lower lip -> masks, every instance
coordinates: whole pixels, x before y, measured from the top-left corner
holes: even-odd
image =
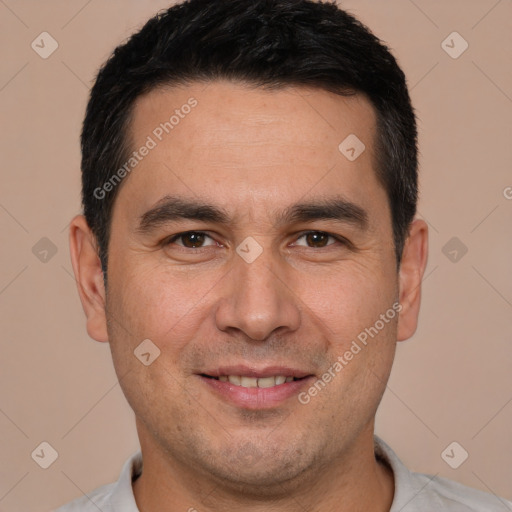
[[[310,385],[311,381],[315,379],[313,375],[302,379],[289,382],[267,388],[248,388],[219,380],[199,375],[199,378],[215,392],[219,396],[223,399],[228,401],[241,408],[256,410],[257,409],[268,409],[279,405],[291,397],[298,395],[301,389]]]

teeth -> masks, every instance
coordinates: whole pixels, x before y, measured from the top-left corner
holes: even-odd
[[[272,377],[268,377],[262,378],[257,379],[257,384],[259,388],[267,388],[272,387],[276,385],[276,381],[275,377],[270,376]]]
[[[249,388],[253,388],[258,387],[258,379],[256,378],[241,376],[241,386],[244,387]]]
[[[231,375],[227,376],[219,376],[218,380],[247,388],[268,388],[283,384],[286,382],[291,382],[295,379],[293,377],[277,376],[273,376],[261,378],[257,378],[244,376],[238,376]]]
[[[286,382],[286,377],[284,376],[279,376],[275,377],[275,384],[278,385],[282,384]],[[293,381],[293,378],[292,379]]]

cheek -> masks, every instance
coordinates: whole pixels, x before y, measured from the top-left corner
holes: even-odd
[[[303,285],[303,298],[326,339],[328,355],[325,362],[326,366],[320,380],[329,383],[325,386],[318,384],[319,392],[311,388],[305,392],[319,398],[311,399],[319,408],[323,404],[339,404],[340,409],[352,410],[352,418],[348,419],[342,415],[332,420],[338,429],[345,429],[344,421],[370,421],[381,399],[392,365],[396,344],[396,332],[398,319],[397,288],[394,274],[382,271],[379,267],[347,266],[347,267],[321,281],[313,288],[313,280],[304,280]]]
[[[314,278],[305,274],[301,280],[299,294],[319,323],[325,326],[326,334],[342,345],[377,322],[381,314],[385,314],[392,306],[397,296],[397,280],[391,272],[384,272],[379,269],[383,267],[356,264],[351,262],[326,276]]]
[[[124,262],[115,262],[123,271],[111,276],[111,292],[108,296],[107,304],[111,319],[109,327],[109,337],[114,366],[124,393],[131,406],[138,415],[144,418],[168,414],[171,409],[173,417],[178,418],[182,414],[180,408],[184,401],[190,399],[183,392],[181,369],[178,363],[191,338],[198,329],[191,324],[198,321],[194,313],[204,294],[199,290],[192,290],[186,280],[172,278],[155,265],[130,267]],[[145,365],[142,359],[136,357],[143,353],[149,353],[150,364]],[[166,389],[164,394],[153,391]],[[139,346],[145,346],[144,351],[139,350]]]
[[[156,263],[129,266],[129,262],[124,262],[123,275],[114,280],[112,294],[116,299],[115,310],[133,337],[141,341],[149,337],[157,346],[169,348],[169,340],[172,340],[172,351],[177,352],[187,343],[202,321],[209,294],[219,277],[206,272],[202,275],[193,277],[187,274],[185,270]]]

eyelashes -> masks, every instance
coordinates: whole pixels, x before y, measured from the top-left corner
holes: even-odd
[[[215,245],[219,245],[207,233],[199,231],[189,231],[174,235],[165,242],[165,245],[175,244],[176,241],[181,239],[182,241],[186,239],[188,240],[187,244],[182,243],[177,245],[187,248],[193,249],[206,247],[203,244],[198,247],[195,246],[203,243],[206,237],[215,242],[209,246]]]
[[[181,248],[193,250],[202,249],[209,247],[222,247],[224,246],[212,238],[207,232],[201,231],[186,231],[174,235],[168,238],[164,242],[165,246],[175,245]],[[325,231],[311,230],[300,233],[292,245],[297,246],[305,247],[313,249],[321,249],[338,243],[344,245],[350,245],[350,242],[344,238]],[[305,240],[305,244],[296,243],[301,240]],[[208,240],[212,243],[205,245]]]

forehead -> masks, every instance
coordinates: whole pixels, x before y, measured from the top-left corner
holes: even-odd
[[[248,209],[250,205],[275,209],[275,202],[286,202],[286,198],[325,194],[334,190],[366,203],[369,191],[381,188],[375,177],[374,143],[376,126],[375,112],[370,102],[363,95],[341,96],[318,89],[288,88],[270,90],[228,81],[218,81],[205,84],[195,83],[185,86],[159,88],[144,95],[135,102],[129,130],[132,151],[148,144],[152,146],[127,178],[125,195],[129,201],[141,201],[146,208],[158,201],[165,194],[182,194],[216,198],[220,203]],[[358,151],[365,149],[356,159],[347,158],[346,150],[353,147]],[[234,195],[239,199],[238,205],[233,202]]]
[[[372,138],[376,120],[373,105],[361,94],[342,96],[319,89],[292,87],[268,89],[244,83],[221,80],[205,84],[193,83],[187,86],[160,87],[140,97],[135,101],[130,129],[131,135],[137,137],[152,133],[156,138],[175,139],[187,128],[194,131],[194,137],[187,142],[198,147],[207,145],[212,148],[219,144],[223,150],[225,143],[241,140],[248,145],[269,144],[277,146],[290,142],[299,143],[306,149],[331,144],[336,149],[342,136],[349,132],[357,134],[362,138]],[[172,125],[168,133],[162,125],[167,122]],[[374,141],[366,140],[370,147]],[[311,137],[319,134],[323,137]]]

